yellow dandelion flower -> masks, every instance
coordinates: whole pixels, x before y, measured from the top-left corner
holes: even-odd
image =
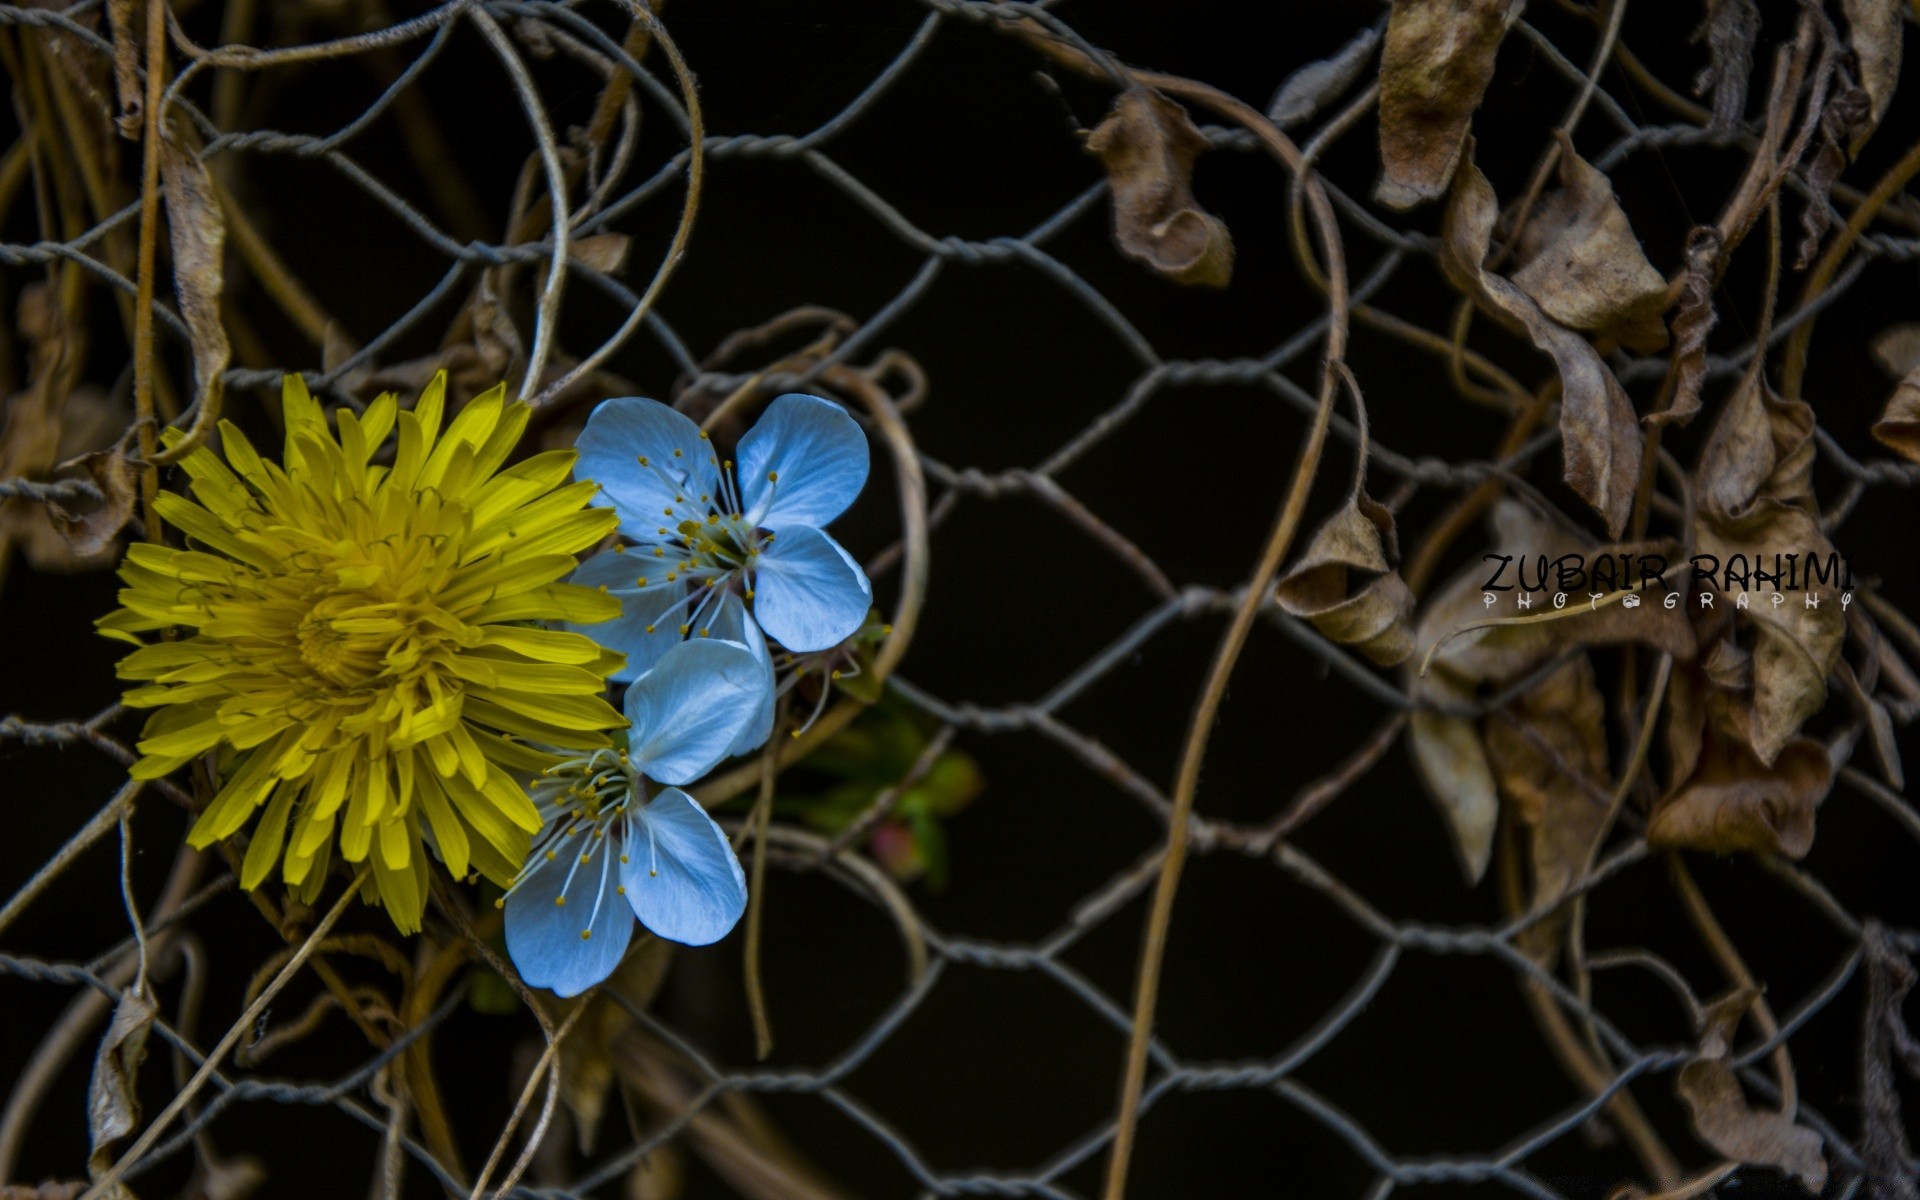
[[[530,410],[497,388],[466,405],[443,430],[444,374],[405,412],[386,394],[359,416],[339,410],[337,437],[297,376],[284,381],[284,463],[265,462],[232,423],[220,424],[225,461],[204,446],[182,460],[194,499],[162,492],[156,511],[187,538],[188,548],[133,544],[121,569],[123,607],[98,622],[102,633],[140,646],[118,664],[129,706],[151,707],[132,777],[154,779],[215,751],[223,784],[187,836],[199,848],[236,835],[264,807],[242,864],[242,887],[256,887],[277,863],[296,896],[317,897],[336,838],[345,861],[371,863],[365,898],[379,897],[402,932],[418,930],[427,894],[426,843],[457,878],[474,869],[505,886],[515,876],[542,821],[513,772],[538,770],[554,760],[525,744],[588,749],[608,744],[605,731],[626,723],[603,699],[604,681],[624,660],[583,636],[540,628],[539,621],[597,622],[619,615],[618,599],[561,580],[576,566],[574,556],[616,528],[612,510],[587,506],[596,485],[567,482],[576,454],[553,450],[500,470],[527,425]],[[391,466],[374,463],[375,452],[397,428]],[[178,628],[179,639],[145,642],[137,635]]]

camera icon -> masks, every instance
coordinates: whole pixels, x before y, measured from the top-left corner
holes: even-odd
[[[1627,595],[1622,602],[1624,607],[1630,609],[1640,607],[1642,602],[1640,597],[1637,593]]]

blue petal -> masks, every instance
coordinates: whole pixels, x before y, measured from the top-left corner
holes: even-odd
[[[870,606],[871,586],[863,571],[832,538],[815,528],[801,526],[775,530],[775,539],[761,550],[753,585],[756,595],[754,614],[765,633],[793,652],[809,652],[829,648],[855,633],[862,626]]]
[[[632,910],[615,891],[623,875],[617,862],[618,842],[585,834],[558,842],[555,861],[544,862],[505,899],[505,933],[509,954],[528,985],[549,988],[562,997],[572,997],[607,978],[620,962],[632,935]],[[584,848],[590,848],[591,861],[580,865],[577,858]],[[556,905],[564,887],[565,905]],[[571,870],[572,886],[565,886]]]
[[[592,557],[575,570],[568,582],[606,590],[622,602],[623,615],[610,621],[583,625],[566,622],[565,626],[627,656],[627,665],[610,677],[615,682],[630,682],[652,668],[666,651],[679,642],[678,625],[686,619],[678,613],[664,623],[659,618],[688,594],[685,582],[665,583],[665,574],[681,562],[685,555],[656,558],[648,548],[617,553],[608,550]],[[641,589],[636,582],[645,577],[650,585]]]
[[[622,877],[634,916],[659,937],[689,945],[707,945],[724,937],[740,919],[747,901],[744,872],[724,833],[698,803],[679,789],[668,788],[656,795],[629,820],[628,861],[621,865]]]
[[[711,626],[712,636],[743,645],[753,654],[763,673],[764,689],[757,713],[728,750],[728,756],[744,754],[763,746],[771,734],[775,717],[775,691],[773,666],[764,635],[737,594],[729,592],[722,600]]]
[[[718,495],[718,469],[711,443],[701,438],[699,429],[691,420],[667,406],[651,399],[629,397],[606,400],[593,411],[577,441],[576,477],[595,480],[620,515],[624,529],[635,539],[650,539],[662,523],[671,528],[681,519],[703,519],[709,507],[698,498]],[[639,458],[646,457],[650,465],[641,465]]]
[[[761,668],[750,651],[739,644],[699,637],[674,646],[626,693],[625,710],[631,725],[628,749],[637,768],[654,781],[675,785],[692,782],[723,758],[759,709],[766,682]]]
[[[859,494],[870,471],[867,440],[857,423],[839,406],[818,397],[794,393],[778,397],[738,444],[739,480],[747,512],[756,526],[775,528],[794,525],[823,526],[841,514]]]

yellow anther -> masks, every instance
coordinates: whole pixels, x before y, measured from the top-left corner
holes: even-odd
[[[626,893],[626,888],[622,885],[617,885],[615,894],[624,896]]]
[[[671,517],[673,514],[673,510],[669,507],[663,509],[663,515]]]
[[[655,625],[650,624],[645,627],[645,633],[650,634],[655,633]]]
[[[674,457],[678,458],[683,457],[683,452],[677,448],[673,451]]]
[[[891,624],[884,624],[881,629],[881,633],[884,635],[891,635],[893,628]]]
[[[625,864],[629,861],[627,854],[622,854],[619,858],[620,863]]]
[[[734,465],[732,460],[726,460],[723,465],[724,465],[725,469],[731,470]]]
[[[580,863],[583,865],[589,864],[590,860],[590,854],[583,854],[580,859]]]
[[[834,680],[838,680],[842,678],[842,672],[839,670],[833,670],[830,677]]]
[[[790,732],[790,737],[797,740],[801,735],[800,730],[796,729],[791,731]]]
[[[654,547],[654,557],[659,558],[664,557],[664,549],[660,547]]]
[[[777,482],[778,478],[778,472],[770,470],[767,475],[769,482]]]
[[[706,519],[708,524],[717,524],[720,518],[718,514],[710,512]]]
[[[639,465],[644,466],[650,466],[650,461],[648,457],[644,455],[637,456]]]
[[[550,849],[545,854],[547,861],[555,861],[557,857],[556,852]]]
[[[555,896],[555,907],[564,907],[566,902],[565,896]]]
[[[690,631],[690,625],[682,624],[679,628],[680,635],[684,637]]]
[[[684,495],[678,495],[678,494],[674,497],[675,503],[679,503],[684,502]]]
[[[505,900],[502,896],[501,898],[496,898],[494,905],[496,909],[503,909],[505,904]]]
[[[699,438],[704,441],[709,440],[709,435],[707,431],[701,430],[698,434]]]
[[[709,627],[701,630],[700,636],[705,637],[710,637],[711,633],[711,627]]]
[[[591,929],[583,929],[581,933],[581,937],[583,941],[591,939]]]
[[[646,588],[649,582],[648,577],[643,576],[636,578],[636,586],[640,588]]]
[[[677,572],[671,570],[666,577],[666,581],[669,583],[675,582],[677,578]]]
[[[625,553],[628,548],[623,542],[615,545],[614,549],[615,553]]]
[[[755,597],[755,591],[750,588],[745,591],[745,598],[750,600]]]

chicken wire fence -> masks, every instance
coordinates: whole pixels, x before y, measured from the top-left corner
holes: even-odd
[[[1433,1184],[1488,1185],[1535,1197],[1569,1194],[1531,1164],[1551,1148],[1588,1145],[1596,1126],[1621,1130],[1639,1157],[1599,1190],[1693,1196],[1783,1162],[1776,1146],[1740,1153],[1701,1130],[1715,1154],[1693,1150],[1685,1122],[1635,1101],[1713,1055],[1703,1041],[1657,1041],[1633,1033],[1632,1014],[1602,1005],[1587,982],[1587,968],[1641,968],[1668,985],[1695,1015],[1706,1004],[1675,968],[1642,949],[1594,953],[1581,971],[1563,967],[1529,938],[1563,920],[1569,905],[1601,911],[1613,883],[1661,853],[1630,823],[1555,900],[1484,925],[1397,918],[1291,841],[1292,833],[1357,784],[1423,708],[1490,720],[1545,677],[1536,670],[1504,687],[1450,706],[1370,663],[1267,595],[1179,580],[1062,484],[1068,469],[1098,473],[1104,444],[1151,406],[1187,389],[1244,384],[1303,418],[1286,426],[1291,442],[1337,392],[1337,372],[1321,377],[1330,337],[1367,322],[1425,355],[1423,386],[1443,393],[1465,337],[1442,320],[1396,315],[1397,291],[1441,252],[1431,228],[1359,196],[1370,180],[1318,177],[1349,268],[1349,293],[1326,304],[1317,319],[1270,335],[1245,357],[1193,360],[1164,354],[1149,333],[1049,247],[1070,228],[1105,219],[1119,200],[1105,179],[1065,199],[1028,231],[986,239],[926,229],[889,203],[887,178],[856,177],[834,160],[834,140],[882,107],[934,45],[981,31],[1029,54],[1037,68],[1123,91],[1147,83],[1223,124],[1199,127],[1206,154],[1278,155],[1297,180],[1296,145],[1243,105],[1210,102],[1201,86],[1108,58],[1052,11],[1057,5],[934,0],[895,54],[830,118],[804,134],[771,136],[704,128],[691,89],[693,70],[710,92],[724,86],[720,63],[686,66],[645,11],[544,0],[449,3],[404,20],[346,5],[364,24],[348,34],[328,7],[284,47],[244,47],[247,19],[228,21],[216,49],[182,24],[207,16],[183,5],[163,31],[177,74],[163,83],[172,136],[229,187],[294,158],[326,166],[447,262],[444,276],[396,321],[377,331],[346,329],[325,315],[228,192],[225,208],[231,274],[252,276],[306,339],[315,394],[358,407],[375,389],[417,389],[429,365],[495,377],[558,414],[608,394],[668,392],[712,406],[744,390],[758,395],[797,387],[852,398],[877,431],[908,447],[928,381],[891,330],[940,280],[963,270],[998,273],[1081,308],[1112,336],[1092,355],[1121,355],[1138,369],[1120,393],[1084,414],[1084,426],[1038,464],[1018,470],[947,463],[927,445],[902,458],[894,481],[909,515],[902,541],[868,563],[877,582],[933,562],[941,578],[993,569],[943,552],[948,519],[963,508],[1031,500],[1058,528],[1034,535],[1087,540],[1152,595],[1128,630],[1033,700],[980,706],[932,694],[913,682],[912,659],[889,691],[931,726],[908,771],[832,838],[778,820],[763,833],[765,862],[777,869],[823,874],[876,906],[896,925],[912,969],[908,981],[865,1030],[813,1069],[759,1068],[725,1061],[636,1001],[619,996],[628,1018],[624,1054],[646,1062],[625,1085],[646,1092],[645,1118],[583,1168],[542,1162],[532,1179],[510,1185],[511,1195],[580,1196],[666,1185],[641,1179],[652,1154],[680,1142],[712,1150],[738,1097],[796,1094],[844,1115],[908,1175],[918,1195],[1085,1196],[1130,1152],[1133,1125],[1115,1114],[1035,1161],[997,1161],[989,1144],[967,1170],[932,1162],[851,1079],[959,968],[1043,978],[1085,1016],[1144,1048],[1143,1140],[1152,1138],[1154,1107],[1171,1095],[1226,1091],[1277,1097],[1370,1177],[1368,1196]],[[165,372],[155,382],[163,413],[181,428],[221,397],[229,404],[277,385],[281,371],[208,357],[204,312],[184,282],[177,291],[140,277],[143,205],[136,177],[149,21],[134,3],[1,6],[21,139],[0,163],[5,203],[39,204],[42,236],[0,245],[27,352],[8,363],[9,391],[63,378],[69,390],[85,378],[85,356],[29,325],[28,300],[37,279],[106,299],[137,345],[140,302],[149,298],[159,353],[204,370],[168,397]],[[1184,831],[1183,857],[1245,856],[1327,901],[1373,947],[1371,961],[1312,1026],[1275,1053],[1212,1063],[1137,1024],[1139,997],[1094,983],[1068,954],[1130,905],[1173,887],[1165,873],[1171,833]],[[951,747],[1016,738],[1051,745],[1085,768],[1085,787],[1116,804],[1145,806],[1162,835],[1142,840],[1136,859],[1032,941],[1003,942],[936,927],[863,849],[864,837]],[[1294,800],[1261,822],[1212,817],[1064,715],[1077,699],[1125,684],[1116,677],[1130,660],[1180,625],[1258,610],[1256,639],[1281,638],[1290,669],[1352,691],[1383,713],[1350,756],[1320,778],[1279,777]],[[1351,1028],[1410,958],[1470,955],[1500,965],[1531,998],[1580,1093],[1576,1103],[1542,1101],[1532,1121],[1499,1143],[1416,1154],[1374,1136],[1340,1099],[1298,1078],[1304,1067]],[[1879,922],[1839,901],[1823,880],[1778,853],[1755,867],[1836,933],[1840,950],[1821,980],[1797,993],[1771,995],[1757,1037],[1719,1056],[1761,1108],[1818,1135],[1832,1195],[1915,1196],[1915,1165],[1890,1063],[1919,1059],[1899,1017],[1920,933]],[[800,308],[765,325],[764,314],[703,360],[673,321],[675,293],[725,282],[676,275],[666,288],[689,229],[698,243],[698,185],[706,163],[771,160],[781,171],[812,173],[922,260],[886,302],[853,318]],[[220,1064],[193,1102],[103,1184],[118,1151],[111,1139],[89,1182],[20,1182],[7,1195],[95,1195],[198,1151],[197,1140],[238,1106],[271,1106],[289,1132],[325,1106],[365,1126],[382,1147],[370,1169],[377,1195],[423,1170],[452,1196],[503,1183],[482,1180],[431,1147],[404,1095],[418,1084],[400,1067],[466,1002],[464,991],[365,999],[375,1053],[353,1069],[308,1083]],[[356,158],[356,137],[398,115],[410,90],[455,38],[478,37],[512,91],[536,148],[518,183],[506,240],[469,239],[456,233],[458,199],[426,203]],[[80,996],[56,1030],[9,1029],[7,1038],[43,1047],[13,1086],[0,1151],[0,1184],[16,1167],[36,1101],[62,1071],[85,1072],[95,1029],[116,1014],[94,1065],[96,1105],[103,1075],[139,1067],[123,1050],[136,970],[141,981],[178,969],[183,933],[233,876],[204,881],[179,867],[159,898],[124,897],[138,935],[92,956],[55,961],[0,954],[0,975]],[[1635,73],[1602,75],[1590,65],[1618,55],[1622,3],[1561,9],[1552,36],[1523,16],[1511,29],[1536,70],[1546,69],[1587,158],[1604,173],[1640,154],[1760,156],[1772,134],[1757,123],[1718,124],[1681,86],[1654,117],[1615,94],[1662,88],[1635,60]],[[1369,442],[1372,480],[1391,488],[1389,508],[1465,503],[1491,486],[1530,492],[1560,451],[1560,428],[1530,432],[1493,456],[1444,460],[1421,452],[1422,418],[1404,406],[1376,403],[1369,431],[1344,410],[1326,420],[1331,449],[1323,476],[1338,475],[1338,449]],[[1900,193],[1904,175],[1885,196],[1823,182],[1812,154],[1788,161],[1782,182],[1796,202],[1823,207],[1829,187],[1842,213],[1865,212],[1821,288],[1782,307],[1765,336],[1772,347],[1920,249],[1920,210]],[[377,101],[328,135],[245,128],[228,81],[376,54],[391,57]],[[1282,94],[1273,118],[1296,134],[1310,161],[1346,139],[1374,95],[1364,80],[1376,14],[1357,10],[1350,50]],[[1789,1057],[1805,1026],[1864,990],[1870,1017],[1861,1033],[1858,1106],[1842,1114],[1798,1096]],[[1815,432],[1821,468],[1837,481],[1824,530],[1837,541],[1862,498],[1915,484],[1920,470],[1898,460],[1852,454],[1826,429]],[[120,836],[123,865],[133,849],[131,786],[116,795],[45,866],[15,862],[8,875],[29,877],[0,911],[1,929],[80,855]],[[806,1144],[803,1170],[770,1150],[720,1173],[743,1195],[832,1196],[839,1147]],[[112,481],[14,458],[4,489],[21,521],[45,504],[113,506]],[[0,736],[28,748],[84,748],[126,765],[122,709],[83,720],[7,717]],[[1875,806],[1894,819],[1904,872],[1914,867],[1920,823],[1899,793],[1864,766],[1841,766],[1830,804]],[[1803,4],[1778,54],[1843,59],[1833,20]],[[620,379],[608,365],[631,343],[650,341],[679,371],[679,379]],[[620,313],[611,333],[577,341],[561,316],[568,301],[585,293]],[[210,1047],[185,1031],[177,1006],[149,1012],[151,1036],[199,1068]],[[1613,372],[1640,395],[1670,375],[1667,355],[1613,351]],[[1730,342],[1702,362],[1709,394],[1746,375],[1760,347]],[[558,128],[545,96],[589,87],[597,99],[590,127]],[[643,179],[637,147],[643,109],[679,140]],[[515,1120],[546,1133],[554,1091],[535,1070]],[[398,348],[463,301],[440,350],[400,361]],[[196,1195],[237,1195],[260,1181],[211,1183],[220,1165],[200,1160]],[[622,235],[644,215],[680,218],[672,241]],[[149,787],[146,802],[195,803],[197,780]],[[1153,698],[1171,725],[1190,721],[1189,694]],[[1893,693],[1878,711],[1895,723],[1914,715],[1916,698]],[[794,333],[817,339],[779,358],[764,346]],[[342,939],[322,948],[406,960],[407,950],[355,948]],[[299,945],[313,914],[285,913],[289,945]],[[660,265],[648,286],[635,288],[625,260]],[[1836,757],[1861,744],[1858,724],[1833,736]],[[1752,981],[1733,953],[1726,978],[1699,990]],[[523,1144],[511,1123],[500,1144],[511,1160]],[[1022,1014],[1008,1007],[995,1015],[1016,1038]],[[1294,450],[1272,454],[1276,491]],[[267,962],[249,998],[288,955]]]

